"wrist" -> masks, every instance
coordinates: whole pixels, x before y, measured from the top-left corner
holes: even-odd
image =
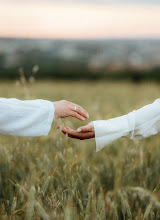
[[[54,114],[55,118],[58,118],[57,106],[57,102],[52,102],[54,109]]]

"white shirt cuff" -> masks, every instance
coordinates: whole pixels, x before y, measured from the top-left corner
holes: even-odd
[[[125,137],[134,140],[140,140],[149,136],[154,135],[160,132],[160,99],[157,99],[156,101],[149,105],[147,105],[138,110],[132,112],[126,115],[108,120],[96,121],[93,122],[95,131],[96,148],[96,152],[97,151],[101,150],[104,146],[112,142],[121,137]]]
[[[107,120],[103,120],[95,121],[93,122],[94,126],[95,134],[96,148],[96,152],[100,151],[103,147],[111,143],[121,137],[122,137],[126,136],[131,130],[134,134],[135,122],[135,115],[134,111],[127,115]],[[131,135],[132,136],[133,134],[131,134]]]
[[[48,106],[50,110],[49,111],[48,118],[46,122],[46,126],[44,128],[44,136],[47,136],[48,135],[52,125],[52,123],[54,119],[54,115],[55,109],[53,103],[49,101],[46,102],[48,102]]]

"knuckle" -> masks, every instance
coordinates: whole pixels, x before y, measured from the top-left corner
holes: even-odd
[[[81,111],[83,111],[82,107],[78,106],[77,108]]]
[[[71,113],[71,116],[76,117],[76,113],[71,111],[70,115]]]
[[[85,114],[84,113],[82,109],[78,109],[81,114]]]
[[[74,117],[73,111],[72,113],[70,110],[69,115],[69,116],[73,116]]]

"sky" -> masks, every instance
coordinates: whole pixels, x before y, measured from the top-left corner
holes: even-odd
[[[120,4],[118,3],[123,4],[123,3],[132,4],[137,4],[135,3],[142,4],[160,4],[160,1],[158,0],[133,0],[135,1],[131,0],[27,0],[28,3],[29,2],[41,2],[39,1],[44,2],[44,1],[46,2],[50,2],[54,3],[56,2],[67,3],[65,2],[70,3],[68,2],[73,3],[89,3],[101,5],[100,4],[106,5],[109,4]],[[12,2],[16,3],[14,2],[25,3],[26,1],[26,0],[5,0],[5,2],[14,3]],[[0,0],[0,2],[4,2],[4,0]]]
[[[14,37],[37,38],[103,38],[160,38],[160,0],[93,0],[0,0],[0,37]]]

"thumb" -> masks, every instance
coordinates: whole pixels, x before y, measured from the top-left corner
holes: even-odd
[[[94,124],[90,123],[85,126],[79,127],[77,130],[77,132],[89,132],[93,130],[94,128],[93,129],[93,125]]]

